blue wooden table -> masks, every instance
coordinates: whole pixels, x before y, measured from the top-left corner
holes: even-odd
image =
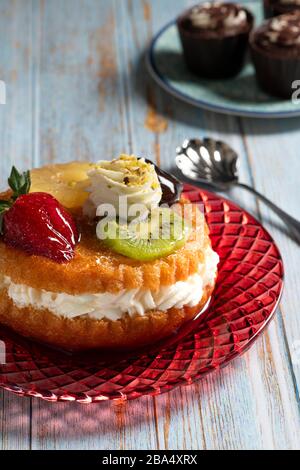
[[[153,34],[193,1],[179,0],[0,0],[0,79],[5,81],[7,88],[7,104],[0,106],[0,174],[3,185],[12,164],[24,169],[54,161],[109,159],[124,151],[152,157],[165,168],[173,167],[176,146],[186,137],[209,135],[227,140],[241,155],[240,175],[243,181],[251,184],[296,217],[300,218],[299,202],[300,164],[300,119],[284,120],[249,120],[213,114],[186,105],[168,96],[152,83],[145,68],[144,53]],[[286,234],[280,222],[267,208],[240,190],[230,194],[238,203],[256,215],[273,235],[282,252],[286,271],[286,283],[284,295],[276,316],[265,333],[246,354],[221,371],[210,375],[196,385],[180,388],[156,398],[146,397],[126,404],[110,403],[89,406],[72,403],[48,403],[37,399],[21,398],[7,392],[0,392],[1,449],[63,449],[67,448],[104,449],[251,449],[300,449],[299,402],[300,370],[300,286],[299,279],[300,249]]]

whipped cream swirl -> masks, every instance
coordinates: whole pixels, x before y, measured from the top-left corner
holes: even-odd
[[[264,45],[271,44],[286,47],[300,46],[300,12],[292,12],[273,18],[270,22],[268,29],[263,33],[262,40]]]
[[[90,194],[84,209],[85,214],[90,216],[100,215],[105,215],[100,211],[104,208],[103,204],[113,206],[117,215],[120,215],[122,205],[126,204],[127,208],[134,204],[141,205],[141,210],[146,212],[150,209],[158,206],[162,196],[162,191],[154,165],[147,162],[142,158],[140,159],[132,155],[123,155],[111,161],[100,161],[96,164],[96,168],[87,173],[91,184],[87,190]]]
[[[208,2],[201,5],[194,7],[191,12],[189,18],[193,27],[201,29],[219,30],[220,29],[229,30],[246,26],[247,22],[247,16],[246,11],[237,5],[229,3],[216,2],[212,3]]]

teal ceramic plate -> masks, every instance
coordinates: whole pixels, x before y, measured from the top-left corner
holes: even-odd
[[[212,80],[200,79],[189,72],[185,65],[175,20],[164,27],[155,37],[152,42],[147,55],[147,60],[150,72],[154,79],[169,93],[193,105],[218,112],[228,114],[261,118],[280,118],[300,116],[300,103],[296,104],[289,100],[282,100],[271,97],[261,91],[256,82],[254,69],[251,63],[247,63],[240,75],[232,79]],[[254,13],[257,25],[263,20],[262,2],[245,2],[248,8]]]

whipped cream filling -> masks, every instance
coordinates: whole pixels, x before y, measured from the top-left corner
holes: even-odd
[[[121,155],[119,158],[111,161],[100,161],[96,164],[96,168],[88,172],[90,185],[87,190],[90,194],[83,211],[90,216],[103,216],[114,207],[116,215],[126,219],[130,214],[131,206],[136,205],[140,206],[138,212],[146,212],[150,209],[158,206],[162,196],[162,191],[154,165],[146,162],[143,158],[139,159],[132,155]],[[114,218],[114,215],[109,212],[108,215]],[[135,217],[135,213],[131,213],[132,217]]]
[[[209,246],[205,253],[205,263],[199,265],[198,272],[190,276],[184,281],[180,281],[168,286],[163,286],[156,292],[142,288],[127,290],[123,290],[118,293],[103,293],[93,294],[89,293],[74,295],[50,292],[33,288],[22,284],[14,284],[9,277],[5,276],[2,285],[7,289],[8,295],[17,307],[22,308],[29,306],[39,309],[46,309],[59,316],[67,318],[73,318],[86,315],[95,319],[102,319],[117,320],[127,313],[132,316],[136,314],[143,315],[153,309],[164,311],[173,307],[178,308],[185,306],[194,307],[200,302],[205,287],[213,284],[217,273],[218,255]]]
[[[190,16],[190,20],[193,26],[200,29],[211,29],[213,30],[221,28],[226,30],[241,26],[247,23],[247,16],[246,11],[233,4],[225,4],[221,2],[212,2],[214,3],[207,2],[192,9]]]

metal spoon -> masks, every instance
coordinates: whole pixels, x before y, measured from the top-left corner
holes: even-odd
[[[178,168],[186,178],[197,182],[206,184],[218,190],[225,191],[234,186],[241,187],[248,190],[261,200],[275,212],[288,227],[294,239],[300,244],[300,222],[285,212],[264,196],[258,192],[252,187],[238,181],[237,163],[238,159],[237,153],[226,143],[209,138],[197,139],[185,140],[182,145],[176,149],[176,164]]]

